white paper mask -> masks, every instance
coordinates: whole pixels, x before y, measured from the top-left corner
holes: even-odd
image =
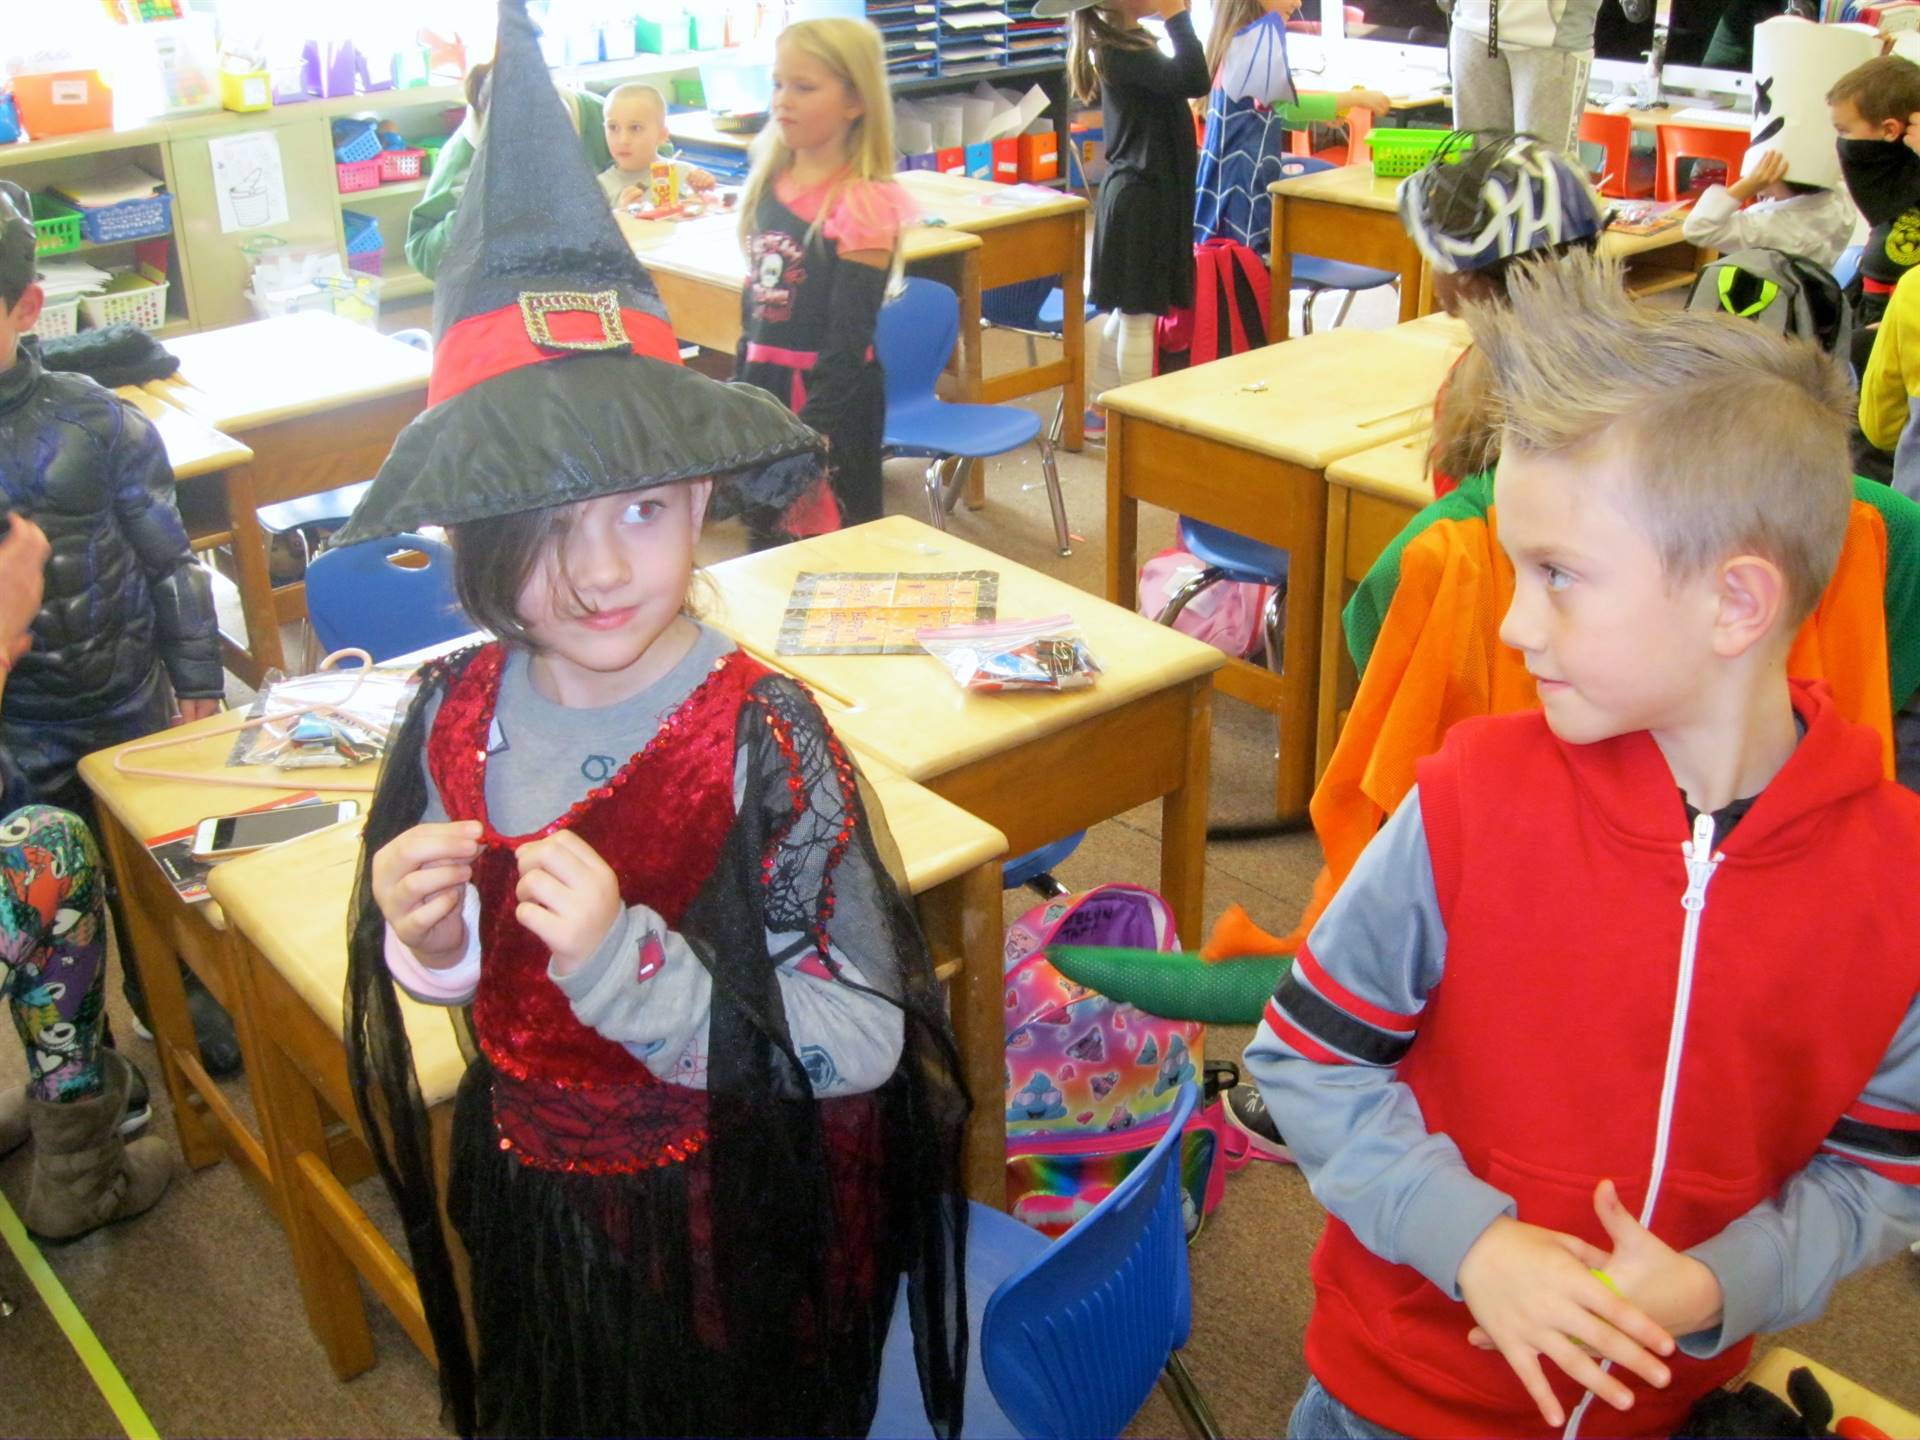
[[[1761,153],[1778,152],[1786,159],[1790,181],[1836,189],[1843,184],[1825,95],[1844,74],[1878,54],[1879,41],[1872,27],[1853,24],[1823,24],[1792,16],[1778,16],[1758,24],[1754,31],[1753,68],[1755,91],[1751,145],[1743,168],[1750,171]]]

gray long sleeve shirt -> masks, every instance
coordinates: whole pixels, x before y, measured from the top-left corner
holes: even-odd
[[[1263,1022],[1245,1053],[1246,1065],[1316,1196],[1369,1249],[1388,1262],[1412,1266],[1450,1297],[1459,1300],[1458,1265],[1483,1231],[1500,1215],[1516,1215],[1515,1200],[1473,1173],[1451,1138],[1428,1131],[1417,1099],[1391,1068],[1363,1060],[1331,1066],[1309,1059]],[[1920,1186],[1899,1183],[1832,1154],[1821,1153],[1774,1195],[1689,1252],[1712,1270],[1723,1292],[1723,1319],[1716,1329],[1676,1339],[1689,1355],[1709,1357],[1754,1334],[1786,1328],[1819,1315],[1838,1279],[1920,1240]],[[1383,1012],[1417,1017],[1444,977],[1447,935],[1437,896],[1416,786],[1367,849],[1310,936],[1311,954],[1340,987]],[[1920,997],[1916,997],[1864,1097],[1878,1106],[1920,1110]]]

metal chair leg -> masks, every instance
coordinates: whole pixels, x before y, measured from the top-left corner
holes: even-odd
[[[960,457],[950,457],[945,463],[942,479],[942,504],[948,516],[954,512],[966,487],[963,479],[968,463],[981,464],[978,460],[971,461]]]
[[[1045,436],[1036,438],[1035,442],[1040,451],[1043,474],[1053,518],[1058,554],[1064,557],[1071,554],[1071,541],[1053,445]]]
[[[1313,289],[1306,289],[1303,294],[1302,319],[1302,336],[1310,336],[1313,332],[1313,302],[1320,291]]]
[[[1265,651],[1269,668],[1274,675],[1281,675],[1284,668],[1285,626],[1287,587],[1284,583],[1275,587],[1267,605],[1263,623]]]
[[[1191,600],[1207,587],[1225,578],[1225,571],[1217,567],[1208,566],[1174,592],[1156,619],[1156,623],[1170,626]]]
[[[1334,320],[1332,328],[1339,328],[1345,321],[1355,300],[1357,292],[1349,289],[1346,293]]]
[[[935,457],[929,461],[925,474],[925,483],[930,522],[936,529],[946,530],[946,508],[943,495],[942,474],[945,464],[945,457]]]
[[[1221,1434],[1206,1401],[1185,1366],[1179,1352],[1170,1352],[1161,1377],[1161,1388],[1195,1440],[1221,1440]]]
[[[1048,441],[1056,447],[1060,444],[1063,433],[1065,400],[1063,388],[1057,400],[1052,420],[1047,432]]]

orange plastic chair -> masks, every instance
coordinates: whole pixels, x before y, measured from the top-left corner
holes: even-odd
[[[1583,113],[1579,133],[1582,161],[1602,195],[1613,198],[1644,198],[1652,195],[1656,187],[1655,176],[1642,167],[1635,173],[1632,124],[1629,115],[1588,110]],[[1589,149],[1597,149],[1600,157],[1597,166],[1589,156]]]
[[[1727,184],[1738,178],[1750,140],[1748,131],[1661,123],[1656,129],[1656,200],[1671,201],[1684,198],[1679,186],[1678,167],[1680,159],[1715,160],[1725,163]]]

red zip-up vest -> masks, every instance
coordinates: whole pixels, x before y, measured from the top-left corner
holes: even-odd
[[[1880,737],[1840,716],[1824,686],[1794,684],[1794,704],[1807,729],[1795,753],[1724,842],[1720,863],[1691,872],[1681,850],[1690,828],[1666,760],[1645,732],[1580,747],[1556,740],[1540,711],[1463,721],[1417,771],[1422,811],[1447,938],[1446,966],[1397,1074],[1416,1094],[1429,1129],[1452,1137],[1473,1172],[1517,1200],[1519,1218],[1611,1248],[1591,1204],[1596,1182],[1610,1176],[1636,1216],[1654,1190],[1650,1229],[1680,1250],[1718,1233],[1806,1165],[1875,1072],[1920,983],[1920,799],[1883,780]],[[1305,1346],[1311,1369],[1338,1398],[1374,1422],[1410,1436],[1539,1435],[1541,1417],[1501,1355],[1469,1347],[1470,1313],[1410,1268],[1382,1261],[1332,1219],[1312,1261],[1318,1295]],[[1617,1369],[1636,1395],[1630,1412],[1593,1402],[1578,1421],[1581,1436],[1668,1435],[1702,1394],[1741,1371],[1750,1342],[1705,1362],[1672,1356],[1673,1383],[1662,1392]],[[1570,1416],[1583,1394],[1549,1362],[1545,1368]],[[1684,896],[1697,900],[1698,934],[1689,947]],[[1663,1112],[1671,1130],[1664,1156],[1656,1153]],[[1679,1056],[1673,1085],[1665,1084],[1670,1044]]]

